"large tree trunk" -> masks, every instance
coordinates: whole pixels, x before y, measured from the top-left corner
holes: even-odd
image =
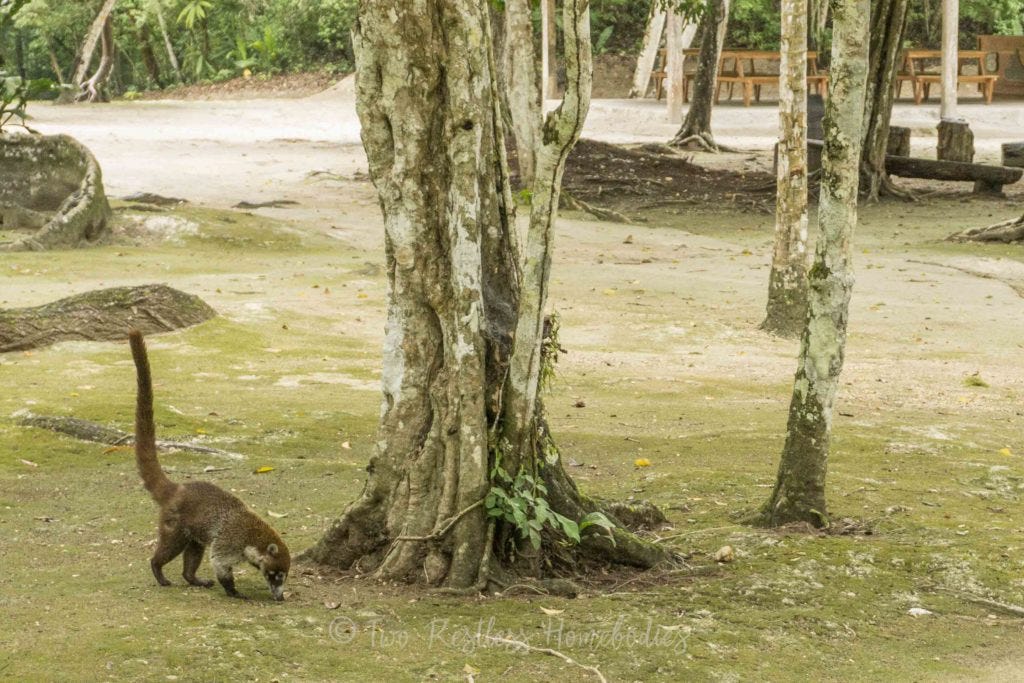
[[[522,187],[532,187],[535,174],[535,151],[539,142],[542,109],[541,104],[540,79],[534,45],[534,35],[530,0],[505,0],[505,43],[504,56],[506,64],[505,71],[507,75],[507,95],[516,147],[520,180]]]
[[[680,129],[670,144],[678,146],[690,146],[705,149],[709,151],[719,151],[720,146],[715,143],[711,128],[712,112],[716,95],[719,62],[727,30],[730,0],[709,0],[702,21],[702,38],[694,86],[694,91],[686,117]]]
[[[902,196],[907,195],[893,184],[886,170],[885,163],[895,92],[895,78],[899,69],[907,16],[908,0],[873,0],[871,11],[871,41],[864,114],[865,120],[862,159],[862,180],[869,199],[876,200],[883,194]]]
[[[109,18],[118,0],[105,0],[89,29],[83,42],[79,58],[73,71],[72,83],[74,94],[80,92],[86,80],[86,76],[91,65],[95,49],[104,33]]]
[[[806,313],[806,284],[808,223],[807,104],[807,0],[783,0],[781,11],[782,18],[779,110],[781,135],[778,149],[776,223],[774,248],[766,314],[762,329],[782,336],[797,337],[803,329]]]
[[[577,522],[593,505],[578,493],[557,460],[548,467],[535,446],[547,434],[524,435],[522,451],[501,438],[505,415],[530,409],[521,394],[536,396],[536,388],[519,384],[524,374],[533,383],[534,311],[543,307],[550,256],[533,251],[549,239],[562,167],[586,113],[586,99],[580,95],[567,100],[545,125],[545,141],[539,152],[533,205],[531,220],[531,255],[522,281],[538,288],[520,297],[520,274],[486,0],[412,0],[400,6],[364,1],[353,33],[357,56],[358,107],[370,169],[384,214],[389,285],[389,309],[384,352],[384,398],[376,452],[363,493],[305,556],[320,563],[374,570],[379,578],[422,581],[455,589],[482,589],[493,575],[495,548],[518,540],[517,528],[484,512],[496,464],[512,474],[541,473],[549,488],[547,505]],[[566,39],[569,88],[589,92],[589,46],[587,0],[566,0],[565,9]],[[607,540],[590,541],[590,547],[647,567],[667,554],[620,533],[623,540],[614,549]],[[526,372],[508,372],[512,357]],[[512,346],[517,323],[524,336]]]
[[[825,493],[825,483],[834,402],[844,358],[849,305],[853,282],[851,241],[857,218],[860,151],[864,118],[864,103],[868,56],[870,6],[868,0],[838,0],[833,2],[834,26],[830,96],[828,100],[824,125],[826,131],[819,210],[820,234],[814,264],[809,273],[808,313],[804,330],[789,416],[788,430],[775,488],[763,511],[762,522],[775,526],[799,521],[825,527],[828,523]]]

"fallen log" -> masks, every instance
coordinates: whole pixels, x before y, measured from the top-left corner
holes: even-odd
[[[927,159],[886,155],[886,169],[888,173],[901,177],[935,180],[975,182],[974,192],[1001,194],[1003,185],[1019,182],[1024,175],[1024,169],[964,162]],[[808,144],[809,148],[823,149],[823,142],[810,140]]]
[[[70,436],[79,440],[115,446],[134,446],[134,437],[129,433],[80,418],[37,415],[28,411],[19,411],[13,415],[18,425],[43,429]],[[181,450],[216,456],[236,460],[245,459],[243,455],[236,453],[189,442],[181,442],[162,440],[156,440],[157,447],[162,450]]]
[[[137,329],[146,334],[166,332],[196,325],[216,316],[216,312],[199,298],[164,285],[145,285],[134,287],[122,287],[91,291],[37,307],[0,310],[0,353],[35,349],[63,341],[118,341],[126,339],[130,330]]]

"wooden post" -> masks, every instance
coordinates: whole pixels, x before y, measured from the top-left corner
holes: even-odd
[[[890,126],[887,144],[887,155],[892,156],[909,157],[911,149],[911,129],[907,127],[895,126]]]
[[[558,97],[557,79],[554,69],[554,57],[557,53],[557,27],[555,19],[555,0],[542,0],[541,4],[542,20],[542,92],[544,99],[554,99]]]
[[[683,99],[683,69],[682,36],[682,19],[675,10],[669,9],[667,13],[666,39],[666,86],[669,122],[678,124],[682,122]]]
[[[1024,142],[1017,142],[1015,143],[1004,143],[1002,146],[1002,165],[1008,167],[1024,168]]]
[[[666,22],[666,13],[655,0],[652,6],[652,10],[645,33],[642,49],[639,55],[629,98],[643,98],[647,93],[651,77],[658,55]]]
[[[957,120],[958,68],[958,42],[959,0],[943,0],[942,45],[942,95],[940,115],[943,120]]]

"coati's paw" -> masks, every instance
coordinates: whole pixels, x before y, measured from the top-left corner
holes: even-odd
[[[172,585],[171,581],[165,578],[158,578],[157,580],[159,585],[163,587],[167,587]]]
[[[187,580],[190,585],[198,587],[209,588],[213,587],[215,582],[213,580],[193,578],[192,580]]]

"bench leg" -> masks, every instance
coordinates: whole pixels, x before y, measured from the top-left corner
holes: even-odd
[[[749,107],[751,103],[753,92],[753,85],[748,82],[743,82],[743,90],[744,106]]]
[[[993,99],[994,91],[994,81],[990,80],[985,83],[984,91],[986,104],[991,104]]]
[[[974,190],[974,194],[990,195],[1003,196],[1003,185],[999,183],[995,183],[982,180],[975,181]]]

